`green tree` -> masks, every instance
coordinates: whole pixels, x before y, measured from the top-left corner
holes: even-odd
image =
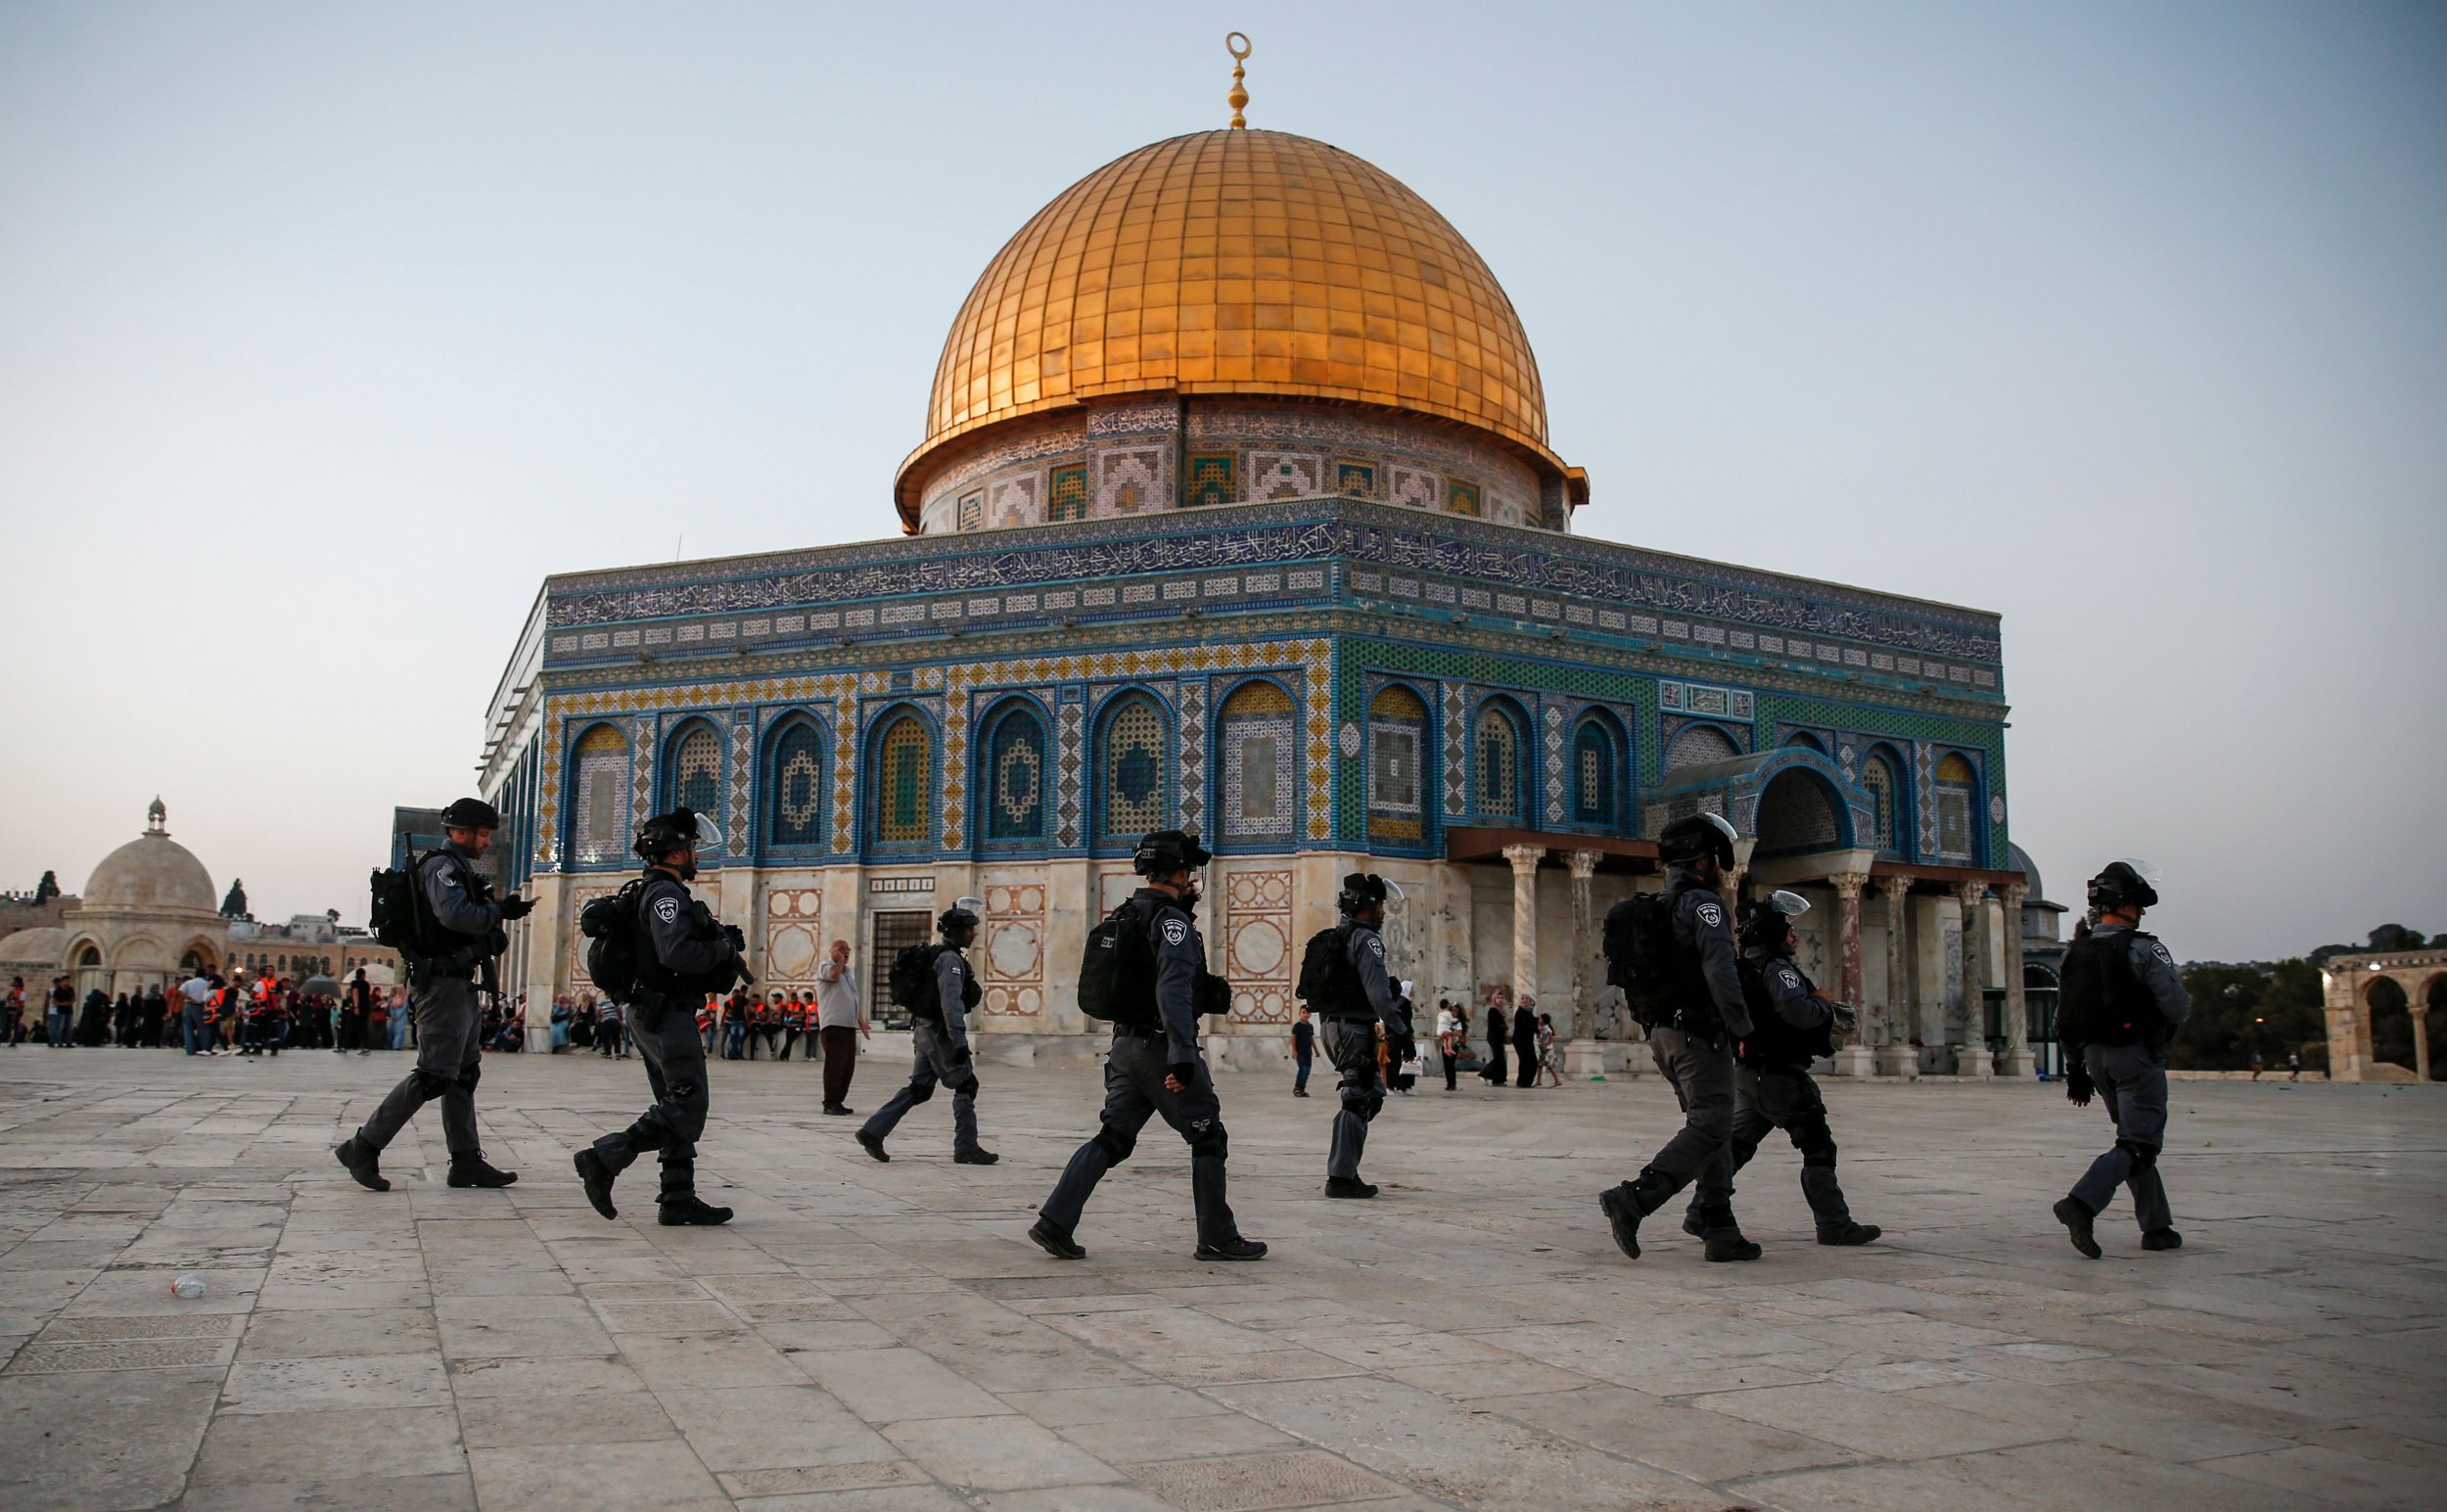
[[[2326,1064],[2324,1001],[2318,969],[2304,960],[2288,960],[2268,971],[2249,966],[2202,965],[2185,971],[2184,982],[2193,1001],[2192,1012],[2168,1047],[2168,1063],[2172,1068],[2197,1070],[2246,1070],[2255,1048],[2269,1067],[2283,1066],[2288,1051],[2300,1051],[2307,1069],[2322,1069]]]
[[[34,892],[33,900],[37,906],[62,893],[54,870],[45,870],[42,875]]]

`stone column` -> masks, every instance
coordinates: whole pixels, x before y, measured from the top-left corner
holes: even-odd
[[[1878,1040],[1879,1075],[1915,1079],[1919,1072],[1918,1052],[1912,1046],[1909,963],[1907,958],[1908,899],[1912,885],[1910,877],[1886,876],[1876,880],[1887,906],[1887,1000],[1883,1009],[1883,1029]]]
[[[1998,1074],[2011,1079],[2030,1079],[2036,1073],[2036,1057],[2028,1042],[2028,1018],[2023,967],[2023,937],[2022,910],[2029,894],[2026,883],[2011,883],[1998,890],[2003,909],[2005,987],[2008,993],[2005,1028],[2008,1044]]]
[[[1958,885],[1957,895],[1962,907],[1962,976],[1964,1004],[1964,1023],[1961,1041],[1956,1046],[1956,1076],[1961,1078],[1986,1079],[1992,1073],[1991,1057],[1984,1032],[1984,952],[1978,934],[1983,925],[1988,889],[1984,883],[1968,882]]]
[[[1838,1001],[1851,1006],[1857,1015],[1866,1012],[1861,933],[1861,895],[1870,879],[1868,872],[1837,872],[1826,878],[1838,896]],[[1859,1029],[1838,1047],[1834,1056],[1836,1075],[1861,1077],[1873,1074],[1874,1057]]]
[[[1536,892],[1537,870],[1546,850],[1542,846],[1514,845],[1503,848],[1503,853],[1513,872],[1513,907],[1512,1002],[1517,1006],[1524,996],[1536,997],[1538,988],[1536,969],[1537,947]]]
[[[1566,1046],[1566,1067],[1587,1062],[1589,1051],[1576,1057],[1572,1051],[1585,1042],[1594,1051],[1596,1017],[1591,968],[1594,942],[1592,889],[1594,869],[1600,852],[1575,849],[1566,853],[1570,884],[1572,918],[1571,1022],[1568,1026],[1571,1043]]]
[[[2430,1055],[2426,1037],[2426,1017],[2430,1007],[2426,1001],[2408,1003],[2413,1029],[2416,1077],[2419,1082],[2426,1085],[2431,1078]]]

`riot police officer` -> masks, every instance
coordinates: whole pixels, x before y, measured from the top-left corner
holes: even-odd
[[[1736,1050],[1735,1106],[1729,1156],[1731,1172],[1737,1175],[1770,1130],[1783,1128],[1802,1158],[1801,1183],[1822,1245],[1858,1246],[1876,1240],[1883,1230],[1854,1221],[1835,1175],[1837,1151],[1822,1094],[1808,1069],[1814,1058],[1832,1054],[1834,1033],[1849,1027],[1850,1009],[1839,1009],[1815,987],[1792,959],[1797,944],[1792,921],[1809,910],[1808,900],[1780,889],[1765,901],[1741,905],[1739,971],[1753,1030]],[[1707,1216],[1696,1197],[1685,1215],[1685,1231],[1704,1238]]]
[[[1254,1261],[1267,1255],[1267,1245],[1241,1237],[1224,1190],[1227,1141],[1213,1081],[1197,1048],[1197,1019],[1202,1012],[1226,1012],[1229,993],[1222,979],[1207,973],[1204,946],[1190,912],[1199,897],[1196,873],[1211,857],[1195,837],[1177,829],[1145,834],[1133,853],[1133,869],[1146,882],[1118,912],[1112,1039],[1105,1070],[1106,1094],[1098,1132],[1072,1156],[1028,1236],[1055,1259],[1082,1260],[1086,1254],[1072,1235],[1100,1177],[1129,1158],[1148,1118],[1160,1115],[1189,1145],[1198,1260]]]
[[[1383,1106],[1384,1088],[1378,1058],[1380,1025],[1386,1041],[1397,1046],[1410,1034],[1401,995],[1388,972],[1382,935],[1389,886],[1374,874],[1353,873],[1346,877],[1336,902],[1341,916],[1321,966],[1323,979],[1306,984],[1316,993],[1311,1004],[1322,1020],[1321,1037],[1329,1060],[1337,1072],[1339,1105],[1331,1125],[1324,1195],[1336,1199],[1370,1199],[1379,1189],[1358,1176],[1368,1125]]]
[[[441,1101],[444,1139],[449,1156],[447,1182],[452,1187],[503,1187],[517,1181],[517,1174],[493,1168],[483,1156],[472,1098],[481,1075],[483,1018],[478,993],[498,998],[497,956],[508,947],[503,923],[525,917],[534,904],[513,893],[496,900],[473,864],[487,852],[501,817],[490,803],[465,797],[441,810],[447,845],[418,860],[411,881],[419,922],[419,949],[407,963],[417,1043],[417,1066],[382,1102],[354,1135],[335,1148],[335,1156],[358,1183],[374,1191],[388,1190],[390,1183],[379,1171],[379,1155],[413,1115],[429,1101]]]
[[[2101,1257],[2093,1223],[2122,1184],[2132,1193],[2144,1250],[2166,1251],[2181,1247],[2157,1165],[2169,1114],[2163,1048],[2190,1012],[2190,997],[2165,944],[2138,928],[2144,910],[2158,903],[2157,871],[2146,861],[2128,858],[2113,862],[2088,883],[2088,901],[2100,918],[2093,931],[2071,943],[2061,966],[2058,1026],[2070,1101],[2081,1108],[2100,1095],[2115,1127],[2116,1139],[2053,1210],[2076,1249],[2091,1260]]]
[[[1671,868],[1661,906],[1670,912],[1671,1019],[1648,1028],[1652,1055],[1685,1115],[1685,1123],[1636,1177],[1602,1194],[1599,1202],[1618,1245],[1630,1258],[1639,1259],[1638,1225],[1686,1184],[1698,1183],[1698,1220],[1708,1261],[1755,1260],[1762,1251],[1743,1236],[1731,1213],[1731,1168],[1729,1148],[1734,1113],[1733,1043],[1752,1031],[1731,922],[1718,888],[1735,861],[1733,828],[1719,815],[1705,813],[1674,821],[1659,834],[1659,855]],[[1644,906],[1636,898],[1617,908]]]
[[[980,1147],[974,1104],[980,1086],[964,1015],[982,1000],[982,988],[963,952],[976,939],[983,900],[962,897],[937,918],[941,943],[932,949],[930,992],[918,992],[919,1001],[900,1004],[910,1011],[913,1069],[908,1082],[870,1117],[854,1135],[858,1143],[876,1162],[890,1161],[883,1143],[909,1109],[932,1098],[938,1082],[952,1087],[955,1164],[994,1165],[1000,1157]]]
[[[734,1216],[731,1208],[706,1204],[695,1193],[695,1151],[711,1109],[705,1056],[695,1018],[697,1004],[747,978],[740,956],[744,942],[736,927],[721,925],[686,886],[697,875],[697,848],[722,843],[715,824],[683,806],[645,821],[633,846],[646,867],[633,898],[637,934],[636,984],[628,999],[628,1029],[654,1096],[654,1103],[627,1128],[606,1134],[574,1155],[574,1165],[591,1206],[608,1220],[617,1216],[611,1191],[618,1175],[647,1152],[660,1152],[659,1223],[669,1226],[722,1224]]]

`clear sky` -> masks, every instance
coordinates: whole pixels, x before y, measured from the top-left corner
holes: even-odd
[[[944,331],[974,277],[1025,217],[1080,175],[1150,140],[1224,123],[1227,28],[1252,34],[1250,120],[1348,148],[1410,184],[1475,243],[1513,297],[1543,364],[1555,447],[1594,480],[1584,533],[1997,610],[2005,617],[2012,828],[2061,901],[2105,858],[2139,852],[2169,875],[2159,926],[2186,956],[2288,954],[2390,921],[2447,931],[2447,6],[2393,4],[1450,6],[101,5],[17,1],[0,8],[0,887],[57,868],[71,891],[158,794],[220,886],[243,874],[259,916],[335,907],[359,920],[393,802],[439,803],[470,788],[484,705],[546,573],[892,534],[891,474],[915,441]]]

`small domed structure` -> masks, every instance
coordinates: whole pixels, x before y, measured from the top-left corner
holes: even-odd
[[[169,837],[164,803],[157,797],[148,808],[146,828],[140,836],[112,851],[93,870],[79,905],[62,915],[62,939],[55,955],[61,969],[74,972],[79,992],[95,986],[111,991],[164,985],[184,970],[217,967],[226,955],[227,922],[218,915],[211,877],[197,856]]]
[[[120,911],[216,913],[214,890],[208,872],[190,850],[169,838],[165,825],[165,807],[158,797],[150,807],[144,834],[115,849],[94,869],[82,895],[82,913]]]

